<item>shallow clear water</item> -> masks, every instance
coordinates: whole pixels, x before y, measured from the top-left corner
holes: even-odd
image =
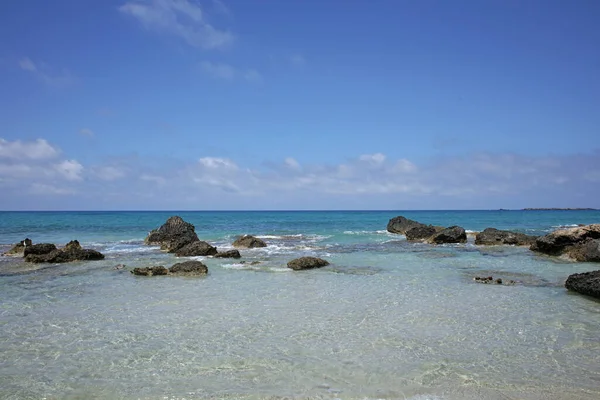
[[[599,212],[515,212],[480,211],[474,212],[270,212],[177,213],[196,225],[199,236],[226,250],[237,234],[250,233],[264,237],[269,247],[242,251],[242,260],[204,258],[210,275],[199,278],[163,277],[134,277],[127,271],[136,266],[169,265],[181,260],[141,243],[146,233],[174,213],[0,213],[0,243],[12,243],[29,236],[35,241],[63,243],[74,238],[107,254],[105,261],[56,265],[27,265],[14,258],[0,257],[0,398],[16,399],[123,398],[253,398],[534,399],[600,399],[600,302],[564,290],[563,283],[568,274],[598,269],[598,264],[584,264],[537,256],[525,248],[464,245],[433,246],[407,243],[402,237],[384,232],[388,219],[400,214],[425,222],[443,225],[458,224],[474,231],[490,226],[542,233],[559,226],[600,221]],[[332,263],[324,269],[294,272],[284,267],[288,260],[303,255],[318,255]],[[472,280],[478,274],[517,280],[514,286],[481,285]],[[119,262],[127,265],[126,271],[112,269]]]

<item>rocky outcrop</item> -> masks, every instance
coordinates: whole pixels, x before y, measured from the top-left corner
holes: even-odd
[[[391,233],[404,234],[410,229],[416,227],[426,226],[426,225],[416,221],[406,218],[402,216],[398,216],[389,220],[387,227],[387,231]]]
[[[42,255],[47,254],[57,249],[57,248],[54,244],[48,243],[38,243],[40,244],[36,244],[29,246],[25,248],[23,253],[24,257],[26,257],[30,255]]]
[[[594,297],[600,299],[600,270],[589,272],[570,275],[567,279],[565,283],[565,287],[570,290],[586,295]]]
[[[159,228],[151,231],[145,239],[145,243],[149,245],[157,245],[161,246],[161,249],[172,253],[177,251],[190,244],[199,240],[195,232],[195,227],[191,223],[185,222],[180,216],[172,216]]]
[[[239,248],[249,248],[266,247],[267,245],[264,241],[251,235],[245,235],[240,237],[233,242],[233,246]]]
[[[600,262],[600,239],[588,239],[583,242],[574,246],[568,250],[568,255],[577,261],[584,262]]]
[[[531,245],[530,250],[549,255],[560,255],[568,252],[579,246],[583,246],[585,242],[591,239],[600,239],[600,224],[594,224],[581,227],[577,227],[557,230],[547,235],[536,238],[535,242]]]
[[[480,245],[518,245],[516,246],[530,245],[534,243],[537,237],[516,232],[494,229],[496,228],[486,228],[485,230],[477,234],[475,238],[475,244]]]
[[[407,240],[411,241],[422,240],[426,239],[430,237],[444,229],[443,227],[438,227],[430,225],[419,225],[421,226],[416,226],[409,229],[405,232],[405,237],[406,235]]]
[[[97,251],[89,249],[83,249],[77,240],[73,240],[67,244],[64,248],[58,249],[53,245],[54,249],[49,252],[40,254],[30,253],[25,256],[25,261],[35,263],[62,263],[76,261],[83,261],[100,260],[104,259],[104,255]],[[47,250],[51,246],[47,246],[39,250]],[[32,248],[40,245],[33,245]]]
[[[204,275],[208,273],[208,269],[206,265],[199,261],[186,261],[186,262],[174,264],[169,270],[169,274],[192,275]]]
[[[27,238],[14,245],[11,249],[7,251],[4,255],[13,256],[22,256],[24,253],[24,249],[27,247],[32,246],[32,242],[31,239]]]
[[[213,256],[216,258],[241,258],[241,255],[239,251],[235,249],[226,251],[222,252],[219,252]]]
[[[151,267],[139,268],[135,268],[130,272],[135,275],[148,276],[166,275],[168,274],[168,270],[163,266],[155,266]]]
[[[329,262],[320,258],[314,257],[300,257],[302,258],[295,259],[287,263],[287,267],[294,270],[301,270],[317,268],[323,267],[329,265]]]
[[[451,226],[440,231],[431,236],[427,241],[433,244],[458,243],[466,243],[467,239],[466,233],[463,227],[456,226]]]
[[[217,254],[217,248],[204,241],[196,241],[186,245],[180,249],[176,252],[176,256],[180,257],[203,256],[208,256]]]

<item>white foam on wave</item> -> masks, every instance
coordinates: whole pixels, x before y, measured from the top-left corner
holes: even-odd
[[[103,250],[104,253],[111,254],[117,254],[122,253],[120,254],[139,253],[147,253],[159,251],[161,247],[155,246],[143,246],[121,245],[114,245],[110,246]]]
[[[553,225],[552,228],[561,229],[576,227],[580,226],[577,224],[565,224],[563,225]]]
[[[238,263],[232,263],[230,264],[223,264],[222,267],[228,269],[235,269],[237,270],[244,269],[248,268],[246,264]]]

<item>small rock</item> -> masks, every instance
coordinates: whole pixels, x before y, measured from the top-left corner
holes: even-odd
[[[239,251],[235,249],[231,250],[230,250],[222,252],[219,252],[213,256],[216,258],[241,258],[241,255]]]
[[[168,270],[163,266],[152,266],[154,267],[135,268],[130,272],[135,275],[148,276],[168,275]]]
[[[307,269],[318,268],[323,267],[329,265],[328,261],[315,257],[300,257],[302,258],[295,259],[287,263],[287,267],[296,270],[302,270]]]
[[[456,243],[466,243],[467,239],[466,233],[463,227],[455,226],[451,226],[440,231],[436,233],[428,239],[428,242],[433,244]]]
[[[186,262],[174,264],[168,271],[172,274],[176,274],[197,275],[203,275],[208,273],[208,269],[206,265],[199,261],[186,261]]]
[[[177,251],[176,254],[177,257],[208,256],[217,254],[217,248],[204,241],[196,241],[186,245],[182,248]]]
[[[233,242],[233,246],[239,248],[249,248],[266,247],[267,245],[264,241],[251,235],[245,235],[240,237]]]

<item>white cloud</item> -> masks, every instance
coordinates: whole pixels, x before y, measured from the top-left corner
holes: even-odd
[[[66,87],[74,84],[77,80],[68,70],[64,69],[60,71],[56,71],[45,64],[36,64],[29,58],[25,57],[18,62],[19,67],[23,70],[28,72],[47,85],[53,87]]]
[[[301,167],[297,160],[291,157],[289,157],[284,160],[286,166],[291,169],[297,171],[301,169]]]
[[[94,137],[95,135],[93,131],[91,129],[87,128],[84,128],[79,131],[79,133],[80,135],[90,137]]]
[[[105,166],[95,169],[94,174],[100,179],[106,181],[113,181],[125,177],[126,173],[122,169],[112,166]]]
[[[230,171],[238,169],[238,166],[232,161],[228,159],[223,158],[209,157],[199,158],[199,163],[203,166],[210,169],[215,169],[228,170]]]
[[[69,188],[63,188],[52,185],[40,183],[32,183],[29,189],[29,194],[42,195],[60,195],[64,196],[69,195],[73,195],[78,192],[74,190]]]
[[[18,160],[22,160],[26,159],[33,160],[38,160],[55,158],[59,155],[60,151],[51,145],[44,139],[38,139],[34,141],[27,142],[19,141],[21,140],[10,141],[0,138],[0,158],[4,158]]]
[[[54,169],[67,180],[77,181],[82,179],[81,175],[83,171],[84,167],[80,163],[75,160],[66,160],[54,165]]]
[[[118,11],[136,18],[147,29],[176,36],[185,41],[189,46],[205,49],[214,49],[226,47],[233,42],[234,36],[230,32],[218,29],[209,24],[202,8],[197,2],[190,0],[138,0],[127,2],[120,7]]]
[[[222,63],[218,63],[207,61],[201,61],[199,64],[201,70],[206,74],[214,78],[230,81],[237,79],[242,79],[252,83],[258,83],[262,82],[262,77],[260,73],[254,69],[237,69],[230,64]]]
[[[374,166],[378,166],[383,164],[386,160],[386,156],[384,154],[380,153],[376,153],[374,154],[370,154],[360,155],[359,160],[370,164]]]
[[[140,176],[140,180],[154,183],[159,185],[163,185],[167,183],[166,179],[160,176],[157,176],[144,174]]]

